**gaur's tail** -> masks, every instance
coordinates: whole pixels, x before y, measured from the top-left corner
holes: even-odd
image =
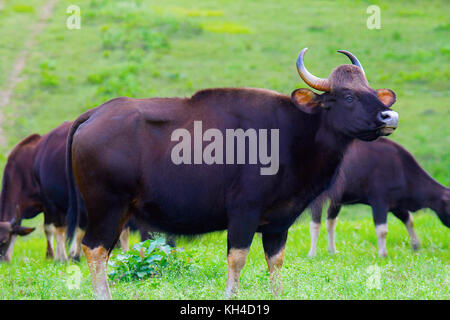
[[[66,152],[66,175],[68,186],[68,200],[69,198],[68,210],[66,218],[67,230],[67,240],[70,244],[73,240],[75,233],[75,231],[78,226],[80,222],[80,216],[83,211],[84,214],[84,204],[82,200],[81,195],[75,182],[72,166],[72,151],[73,137],[76,131],[81,124],[88,120],[91,115],[95,109],[92,109],[79,116],[74,122],[71,127],[69,131],[67,139]]]

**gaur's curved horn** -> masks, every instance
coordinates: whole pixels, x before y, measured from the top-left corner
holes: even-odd
[[[331,89],[331,84],[329,80],[325,79],[319,78],[311,74],[306,68],[303,61],[304,55],[308,48],[304,48],[299,54],[297,60],[297,69],[300,76],[304,81],[307,84],[311,87],[317,90],[324,91],[330,91]]]
[[[351,52],[344,50],[338,50],[337,52],[344,54],[351,60],[352,64],[359,67],[362,71],[365,76],[364,70],[361,64],[357,58]]]

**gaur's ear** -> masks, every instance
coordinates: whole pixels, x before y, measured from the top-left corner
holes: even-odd
[[[311,114],[317,113],[321,109],[322,103],[320,99],[320,95],[319,95],[308,89],[302,88],[296,90],[292,92],[291,97],[292,102],[301,110],[306,113]]]
[[[386,107],[390,107],[396,100],[396,96],[394,92],[392,90],[388,89],[378,89],[377,91],[377,95],[379,99]]]
[[[13,227],[12,232],[13,234],[17,234],[18,235],[23,236],[27,235],[35,230],[35,228],[31,228],[25,227],[18,225],[17,225]]]

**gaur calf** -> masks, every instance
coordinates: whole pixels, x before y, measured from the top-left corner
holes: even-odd
[[[450,227],[450,189],[438,183],[421,167],[410,153],[399,144],[384,138],[370,142],[366,142],[355,140],[349,147],[340,166],[338,174],[329,189],[311,205],[312,219],[310,227],[311,239],[311,245],[309,256],[315,256],[321,220],[322,206],[326,198],[331,199],[327,214],[328,249],[330,253],[336,253],[335,236],[336,220],[342,205],[353,204],[366,204],[371,206],[378,242],[378,255],[382,257],[386,256],[387,215],[390,211],[405,224],[410,237],[412,248],[415,250],[419,248],[419,241],[414,231],[411,213],[423,208],[429,208],[434,211],[445,226]]]

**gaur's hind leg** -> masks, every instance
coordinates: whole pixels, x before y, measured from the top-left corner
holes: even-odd
[[[308,254],[309,257],[314,257],[316,254],[318,237],[319,237],[321,223],[322,207],[323,209],[322,204],[316,204],[316,203],[311,206],[311,210],[312,218],[310,225],[310,231],[311,241],[310,250]]]
[[[67,256],[65,247],[66,237],[66,228],[65,222],[66,212],[60,210],[56,207],[54,203],[44,198],[44,231],[46,235],[47,239],[47,250],[46,257],[53,257],[57,261],[63,262],[67,261]],[[56,251],[53,250],[53,236],[55,237],[56,243]]]
[[[392,213],[405,224],[406,227],[408,232],[413,250],[418,250],[420,247],[420,243],[415,233],[413,224],[412,215],[407,211],[409,210],[401,209],[395,209],[397,210],[392,210]]]
[[[76,228],[75,235],[70,251],[69,256],[72,259],[79,262],[82,251],[82,241],[86,231],[87,225],[87,214],[84,202],[79,192],[77,192],[76,195],[77,202],[77,206],[78,224]]]
[[[81,242],[85,234],[85,230],[81,229],[82,228],[77,227],[75,234],[75,236],[70,250],[69,257],[74,260],[77,261],[81,260],[80,259],[81,251]]]
[[[386,238],[388,229],[387,224],[387,220],[388,206],[381,204],[372,204],[372,211],[375,228],[377,236],[378,248],[378,257],[386,257],[387,255],[386,242]]]
[[[55,258],[54,257],[53,241],[53,237],[55,230],[54,225],[46,222],[44,224],[44,231],[46,238],[47,241],[46,258],[51,259]]]
[[[256,212],[252,212],[244,213],[240,212],[232,215],[229,219],[227,237],[227,251],[228,273],[226,291],[226,297],[229,298],[236,295],[238,288],[240,275],[241,271],[245,264],[246,260],[252,240],[257,228],[259,216]]]
[[[66,237],[66,226],[56,226],[55,229],[56,249],[55,260],[62,262],[63,262],[67,261],[67,257],[65,245]]]
[[[107,263],[111,252],[118,240],[121,232],[128,219],[128,213],[127,211],[128,201],[119,195],[95,195],[89,194],[85,202],[88,214],[88,223],[85,235],[82,242],[82,246],[91,274],[94,291],[97,299],[111,299],[106,273]],[[96,200],[101,198],[101,201]]]
[[[77,227],[75,231],[75,236],[74,240],[70,249],[69,257],[76,261],[80,261],[80,258],[82,251],[81,243],[86,232],[87,224],[87,216],[86,207],[79,191],[78,191],[76,195],[77,203],[77,207],[78,223]]]
[[[341,208],[341,205],[339,205],[332,201],[329,208],[328,207],[327,216],[327,223],[328,245],[328,250],[330,254],[335,254],[336,252],[335,237],[335,231],[336,227],[337,217]]]
[[[265,253],[265,257],[268,267],[269,271],[270,283],[271,291],[273,295],[277,295],[281,294],[282,290],[281,268],[283,264],[284,258],[284,253],[287,236],[288,232],[286,231],[282,233],[262,233],[262,238],[263,246]]]

